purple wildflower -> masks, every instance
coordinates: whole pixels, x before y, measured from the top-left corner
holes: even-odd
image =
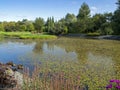
[[[107,89],[112,88],[112,84],[110,84],[106,87]]]
[[[116,88],[120,90],[120,86],[116,86]]]
[[[115,81],[118,85],[120,82],[120,80],[115,80]]]
[[[115,82],[114,78],[113,80],[110,80],[110,82]]]

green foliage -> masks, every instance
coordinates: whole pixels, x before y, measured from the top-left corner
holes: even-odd
[[[26,25],[20,25],[19,27],[19,31],[26,31]]]
[[[113,34],[113,31],[111,26],[110,23],[106,23],[108,22],[104,23],[103,23],[101,27],[100,33],[103,35],[108,35]]]
[[[119,2],[115,3],[118,5],[118,10],[120,10],[120,0],[117,1]]]
[[[98,32],[103,35],[113,34],[113,32],[111,22],[112,14],[110,13],[106,13],[104,14],[95,14],[92,19],[93,26],[91,30],[91,32]]]
[[[79,33],[88,33],[88,32],[90,29],[92,25],[91,21],[89,20],[91,19],[82,19],[78,21],[77,24],[76,29],[77,29]]]
[[[90,13],[90,9],[88,5],[84,2],[81,6],[79,10],[78,15],[76,16],[73,14],[67,13],[65,17],[55,22],[54,19],[54,17],[49,17],[46,22],[45,22],[43,18],[39,17],[34,20],[36,21],[30,21],[26,19],[21,20],[23,21],[13,22],[1,22],[0,25],[0,31],[13,32],[22,32],[26,31],[35,33],[39,33],[46,32],[50,34],[55,34],[59,35],[59,34],[76,33],[96,33],[96,32],[103,35],[114,34],[120,34],[120,4],[120,0],[117,1],[119,2],[116,3],[118,6],[117,10],[113,13],[115,14],[109,13],[100,14],[96,13],[95,15],[91,16]]]
[[[117,1],[119,2],[116,3],[118,6],[117,10],[115,11],[112,19],[113,21],[112,25],[113,25],[114,34],[119,34],[120,36],[120,0]]]
[[[43,32],[44,24],[44,19],[39,17],[40,18],[36,18],[34,24],[35,30],[39,33]]]
[[[30,23],[26,25],[26,31],[27,31],[31,32],[35,30],[34,27],[33,23]]]
[[[3,23],[0,22],[0,31],[4,31],[4,28]]]
[[[106,20],[104,16],[105,15],[99,14],[95,14],[92,19],[93,19],[93,25],[94,23],[93,32],[95,32],[101,28],[102,24],[106,22]]]
[[[54,23],[55,24],[54,22],[54,18],[53,17],[51,18],[52,17],[48,18],[45,26],[46,32],[50,33],[54,31],[54,25],[55,27]]]
[[[81,9],[80,7],[79,12],[77,16],[77,23],[76,28],[79,33],[88,33],[89,27],[90,25],[91,27],[90,16],[90,11],[89,6],[85,3],[84,2],[81,6]]]
[[[66,17],[65,15],[65,20],[66,24],[68,24],[76,22],[77,20],[76,16],[73,14],[67,13]]]
[[[81,8],[79,10],[78,17],[77,15],[78,20],[88,18],[90,17],[90,10],[88,5],[84,2],[81,6]]]
[[[54,31],[51,33],[56,34],[58,35],[62,33],[62,23],[60,22],[56,22],[55,25]]]
[[[56,22],[55,25],[54,32],[51,32],[58,35],[61,34],[67,34],[68,33],[68,29],[66,25],[65,27],[65,24],[63,22],[59,21],[60,22]]]
[[[61,20],[65,25],[66,27],[67,25],[68,31],[69,33],[73,33],[75,31],[74,28],[75,30],[74,26],[77,21],[77,19],[75,15],[73,14],[67,13],[67,16],[66,14],[65,19],[61,19]]]
[[[20,31],[27,31],[31,32],[35,30],[34,27],[33,22],[26,19],[23,19],[19,24],[21,30],[22,28],[24,29]]]
[[[16,31],[16,29],[15,22],[3,22],[5,32],[6,31],[7,32],[12,31]]]

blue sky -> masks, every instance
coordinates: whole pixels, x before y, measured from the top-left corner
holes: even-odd
[[[0,0],[0,21],[16,21],[24,19],[22,18],[26,19],[33,20],[37,17],[43,17],[46,21],[47,17],[54,16],[55,18],[55,20],[57,20],[64,17],[67,13],[75,13],[73,14],[77,15],[80,7],[83,2],[86,2],[89,6],[91,10],[91,13],[92,15],[96,13],[112,12],[117,9],[116,8],[115,2],[116,4],[117,0],[116,0]]]

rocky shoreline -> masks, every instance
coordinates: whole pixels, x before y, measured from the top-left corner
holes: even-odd
[[[5,64],[1,63],[0,64],[0,90],[13,90],[17,87],[15,86],[19,86],[23,85],[23,74],[17,70],[23,70],[23,66],[21,65],[16,65],[11,62],[9,62]]]

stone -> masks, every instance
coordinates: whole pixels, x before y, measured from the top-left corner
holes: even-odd
[[[23,84],[23,74],[17,71],[18,70],[15,71],[11,68],[14,67],[15,67],[13,63],[9,63],[5,64],[0,63],[0,88],[3,88],[1,89],[0,90],[6,90],[7,87],[7,90],[8,90],[11,88],[15,88],[17,86],[22,86]],[[14,89],[10,89],[12,90],[14,90]]]

